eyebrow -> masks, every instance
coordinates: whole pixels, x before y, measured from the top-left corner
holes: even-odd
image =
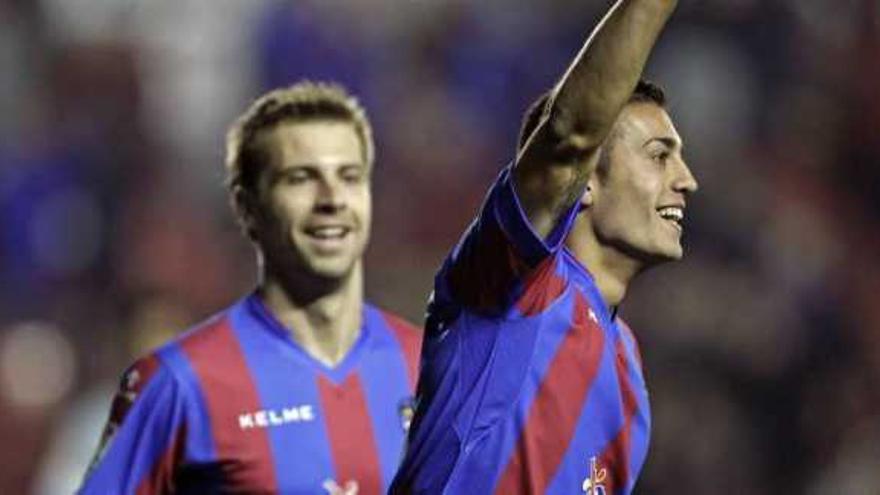
[[[326,166],[337,168],[349,168],[356,167],[369,168],[366,164],[359,162],[345,162],[335,163],[328,165],[316,162],[304,162],[302,163],[290,163],[282,165],[281,167],[276,169],[276,173],[284,173],[291,170],[302,169],[320,169]]]
[[[316,171],[322,168],[322,164],[311,162],[304,162],[306,163],[288,164],[283,166],[283,168],[275,168],[270,175],[273,180],[280,178],[293,173],[298,170]],[[368,171],[371,169],[368,165],[357,162],[346,162],[333,165],[338,170],[345,170],[355,168],[362,168]]]
[[[664,145],[668,148],[674,149],[677,147],[683,147],[682,143],[675,138],[671,137],[654,137],[647,140],[643,145],[643,147],[647,147],[649,145],[654,142],[659,142]]]

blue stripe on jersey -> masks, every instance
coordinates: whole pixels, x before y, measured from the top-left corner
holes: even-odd
[[[617,325],[624,343],[627,355],[629,378],[638,403],[638,409],[633,420],[634,424],[631,433],[630,473],[638,473],[641,469],[647,456],[649,444],[649,434],[651,426],[650,404],[645,377],[637,357],[637,344],[630,332],[620,329],[621,323]],[[633,476],[632,481],[636,481]]]
[[[328,366],[314,358],[309,354],[293,340],[287,328],[273,316],[254,293],[232,309],[233,326],[237,328],[252,328],[254,333],[272,335],[276,338],[260,338],[266,344],[258,351],[269,355],[281,353],[295,361],[301,366],[312,371],[315,375],[322,374],[337,384],[341,384],[352,369],[359,365],[370,338],[370,327],[362,324],[361,332],[357,340],[341,362],[332,367]],[[259,367],[260,361],[255,361]],[[363,306],[368,307],[365,302]],[[241,325],[236,324],[240,321]]]
[[[295,489],[297,493],[307,493],[327,480],[336,478],[329,449],[329,441],[323,417],[320,411],[320,400],[316,384],[315,367],[318,363],[303,353],[292,341],[286,332],[281,333],[274,318],[266,320],[267,312],[254,314],[254,309],[259,304],[253,296],[244,304],[237,305],[229,312],[232,326],[241,346],[263,408],[280,412],[287,408],[309,405],[314,414],[314,420],[291,423],[267,429],[270,441],[278,486],[282,489]],[[265,358],[279,352],[288,354],[291,359],[271,359],[271,365],[266,367]],[[276,331],[267,331],[267,326]]]
[[[646,459],[649,445],[651,425],[649,398],[647,394],[647,385],[637,355],[636,344],[631,333],[619,327],[624,323],[610,320],[611,315],[590,275],[583,268],[570,252],[563,250],[567,266],[572,267],[573,278],[578,280],[578,284],[588,296],[591,305],[596,311],[606,331],[613,337],[612,352],[616,349],[618,342],[622,342],[626,352],[627,370],[627,377],[635,395],[638,407],[632,420],[633,424],[630,430],[629,446],[630,450],[628,471],[630,475],[625,492],[630,491]],[[625,419],[621,410],[621,419]]]
[[[565,335],[561,330],[570,326],[574,303],[574,293],[568,290],[552,305],[553,313],[522,319],[508,319],[500,326],[487,320],[478,324],[472,318],[467,327],[475,332],[463,332],[462,339],[467,342],[470,333],[481,333],[483,327],[495,326],[497,337],[493,352],[497,360],[491,372],[492,376],[480,394],[471,394],[467,401],[480,400],[480,409],[471,413],[475,426],[465,447],[469,460],[459,468],[449,486],[464,489],[471,487],[474,493],[490,493],[507,464],[499,461],[510,459],[516,447],[517,441],[527,419],[527,414],[550,363],[550,359],[535,360],[535,356],[554,356]],[[555,319],[555,324],[548,324],[547,315]],[[468,373],[462,369],[462,376],[467,377]],[[518,413],[512,414],[512,409],[517,409]],[[459,423],[465,418],[461,415]]]
[[[615,365],[616,360],[615,345],[611,338],[605,338],[604,349],[597,374],[582,408],[578,425],[558,468],[558,473],[547,488],[547,494],[568,494],[581,487],[584,478],[589,474],[590,460],[592,456],[600,456],[624,425],[620,397],[617,393],[618,381]]]
[[[184,391],[191,406],[186,408],[187,432],[185,450],[185,462],[198,464],[216,461],[216,448],[213,440],[211,420],[208,414],[204,396],[199,385],[199,382],[187,358],[176,342],[159,349],[156,354],[162,363],[167,366],[168,372],[174,374],[181,386],[185,387]]]
[[[578,209],[575,204],[562,216],[547,237],[543,239],[535,232],[530,222],[522,222],[523,209],[516,193],[511,167],[505,167],[497,179],[497,187],[492,191],[498,198],[488,198],[493,208],[487,208],[487,212],[492,212],[511,243],[518,248],[525,261],[533,266],[540,260],[558,249],[564,241],[575,220]]]
[[[507,468],[518,449],[518,441],[528,424],[532,435],[541,434],[541,423],[529,423],[529,413],[575,319],[576,298],[583,297],[591,313],[577,318],[594,318],[604,337],[596,353],[595,371],[583,400],[567,421],[578,418],[567,438],[559,438],[563,451],[557,465],[536,466],[553,469],[545,491],[550,494],[581,493],[583,481],[590,473],[590,457],[603,457],[628,422],[618,371],[617,345],[625,347],[629,366],[625,371],[638,405],[629,434],[629,479],[614,491],[628,493],[640,470],[648,440],[649,422],[644,383],[630,341],[618,342],[623,337],[590,274],[561,244],[573,224],[578,208],[574,203],[544,241],[535,233],[518,202],[509,168],[502,171],[488,195],[480,214],[444,263],[435,280],[435,299],[429,308],[419,389],[421,401],[410,437],[410,446],[395,487],[399,492],[436,493],[493,493],[501,473]],[[528,278],[544,261],[555,263],[557,279]],[[473,301],[503,301],[509,304],[500,312],[487,312]],[[522,314],[516,303],[523,290],[529,298],[528,315]],[[541,398],[545,414],[554,397],[547,394]],[[532,307],[532,295],[539,303]],[[526,457],[516,461],[530,463]]]
[[[387,491],[400,460],[404,439],[404,432],[401,414],[401,391],[409,390],[410,386],[404,351],[390,330],[385,332],[374,332],[368,359],[363,360],[360,366],[360,374],[377,445],[383,478],[382,482],[383,492]],[[364,307],[365,328],[387,328],[384,318],[379,311],[371,307]]]

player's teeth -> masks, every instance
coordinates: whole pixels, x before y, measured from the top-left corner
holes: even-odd
[[[340,237],[345,233],[345,229],[342,227],[320,227],[311,230],[312,234],[317,237],[321,238],[325,238]]]
[[[660,210],[659,212],[661,216],[665,219],[677,221],[681,221],[684,215],[682,209],[677,207],[668,207]]]

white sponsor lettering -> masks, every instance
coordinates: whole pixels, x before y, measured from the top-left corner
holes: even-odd
[[[306,421],[310,421],[314,420],[314,413],[311,405],[303,405],[296,407],[282,408],[282,418],[284,423],[291,422]]]
[[[254,413],[254,419],[257,426],[264,428],[268,426],[267,415],[265,410],[261,410]]]
[[[250,414],[243,414],[239,416],[239,425],[242,430],[247,429],[255,427],[254,426],[253,416]]]
[[[315,418],[312,405],[308,404],[277,409],[269,409],[239,414],[238,419],[240,429],[245,430],[253,428],[266,428],[272,426],[279,426],[290,423],[307,422],[313,421]]]
[[[278,415],[275,410],[269,410],[268,412],[269,422],[271,425],[276,426],[283,424],[283,420],[282,416]]]
[[[311,405],[300,406],[300,412],[301,420],[306,421],[311,421],[315,419],[314,413]]]
[[[301,417],[300,416],[299,408],[284,408],[282,411],[282,417],[283,421],[288,422],[293,422],[300,421]]]

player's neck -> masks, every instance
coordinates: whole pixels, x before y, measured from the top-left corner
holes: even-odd
[[[267,272],[258,287],[258,293],[268,309],[288,330],[294,339],[306,352],[319,361],[329,366],[334,366],[343,360],[355,343],[360,333],[363,301],[363,280],[361,263],[358,263],[348,276],[341,280],[334,290],[316,294],[312,293],[304,294],[296,288],[302,288],[302,284],[285,282]]]
[[[610,309],[619,306],[625,297],[629,285],[632,280],[642,269],[641,264],[626,254],[610,246],[602,246],[594,236],[588,235],[578,235],[573,231],[567,240],[566,245],[578,261],[586,267],[592,276],[606,304]]]

